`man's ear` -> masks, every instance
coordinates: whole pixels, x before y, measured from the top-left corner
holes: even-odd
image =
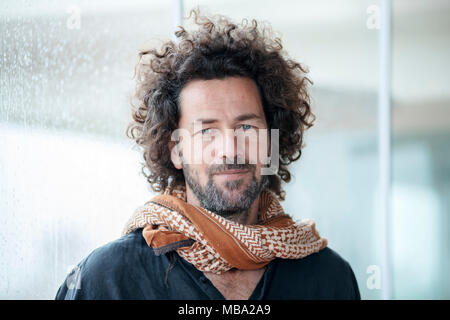
[[[180,156],[179,143],[178,145],[176,141],[169,141],[169,148],[171,155],[171,160],[176,169],[182,169],[182,160]]]

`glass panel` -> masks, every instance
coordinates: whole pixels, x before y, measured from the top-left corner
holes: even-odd
[[[134,84],[132,78],[138,51],[152,38],[169,38],[173,27],[172,2],[143,0],[113,1],[23,1],[12,0],[3,2],[0,17],[1,40],[0,59],[0,85],[1,89],[0,116],[0,218],[0,299],[53,299],[70,265],[75,265],[95,248],[118,237],[125,223],[135,208],[152,196],[147,189],[145,178],[139,174],[139,157],[124,134],[130,118],[129,96]]]
[[[450,33],[450,3],[446,1],[434,1],[430,2],[400,0],[394,1],[393,20],[393,197],[392,242],[394,274],[394,297],[400,299],[450,299],[450,219],[450,72]]]

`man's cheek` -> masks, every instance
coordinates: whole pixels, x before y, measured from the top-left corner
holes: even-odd
[[[197,165],[202,164],[202,160],[201,145],[200,147],[196,146],[195,142],[195,138],[190,141],[184,140],[180,145],[180,150],[182,155],[183,161],[184,164],[191,165]]]
[[[261,172],[262,175],[272,175],[277,174],[278,169],[279,165],[279,129],[270,129],[270,135],[266,134],[259,137],[260,141],[259,160],[262,165]]]
[[[245,163],[251,164],[266,165],[270,164],[270,136],[268,133],[268,129],[251,129],[244,132],[240,132],[237,136],[238,150],[242,150],[238,153],[245,155]]]
[[[217,164],[222,164],[223,160],[218,158],[217,155],[217,150],[221,150],[218,148],[223,148],[223,140],[221,135],[217,135],[212,138],[209,139],[204,141],[203,144],[202,151],[197,153],[202,154],[202,164],[206,165]]]

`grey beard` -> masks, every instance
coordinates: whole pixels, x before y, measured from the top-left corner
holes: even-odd
[[[259,184],[255,175],[255,165],[251,166],[253,175],[250,185],[242,192],[238,196],[238,198],[231,203],[227,197],[225,191],[215,185],[212,174],[208,174],[208,181],[204,189],[191,173],[189,165],[183,164],[183,170],[186,182],[199,201],[201,206],[202,207],[215,213],[225,218],[240,221],[244,221],[252,204],[269,183],[268,176],[263,175]],[[231,191],[239,188],[242,184],[244,180],[234,180],[232,181],[226,181],[224,187]]]

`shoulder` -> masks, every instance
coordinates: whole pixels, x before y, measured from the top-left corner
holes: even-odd
[[[326,272],[337,275],[341,275],[350,272],[351,268],[349,262],[345,259],[338,253],[334,250],[328,247],[326,247],[318,252],[307,257],[306,256],[308,262],[315,266],[316,269],[321,272]]]
[[[140,280],[148,281],[151,274],[146,271],[151,270],[152,266],[160,261],[148,247],[144,239],[141,234],[141,229],[110,242],[95,249],[75,267],[65,280],[59,289],[55,299],[108,299],[137,298],[143,295],[141,289]]]
[[[97,270],[100,268],[102,270],[108,270],[112,268],[119,268],[129,264],[135,264],[140,257],[141,251],[148,248],[143,237],[139,229],[134,232],[130,233],[99,247],[94,250],[81,262],[86,270],[92,269]],[[153,252],[150,250],[145,250],[148,252]]]
[[[287,260],[279,260],[279,266],[282,271],[292,279],[296,279],[296,282],[304,284],[311,289],[309,292],[314,292],[318,298],[327,297],[341,299],[339,298],[360,299],[360,295],[358,285],[353,271],[348,261],[334,250],[328,247],[326,247],[320,251],[309,255],[301,259]]]

